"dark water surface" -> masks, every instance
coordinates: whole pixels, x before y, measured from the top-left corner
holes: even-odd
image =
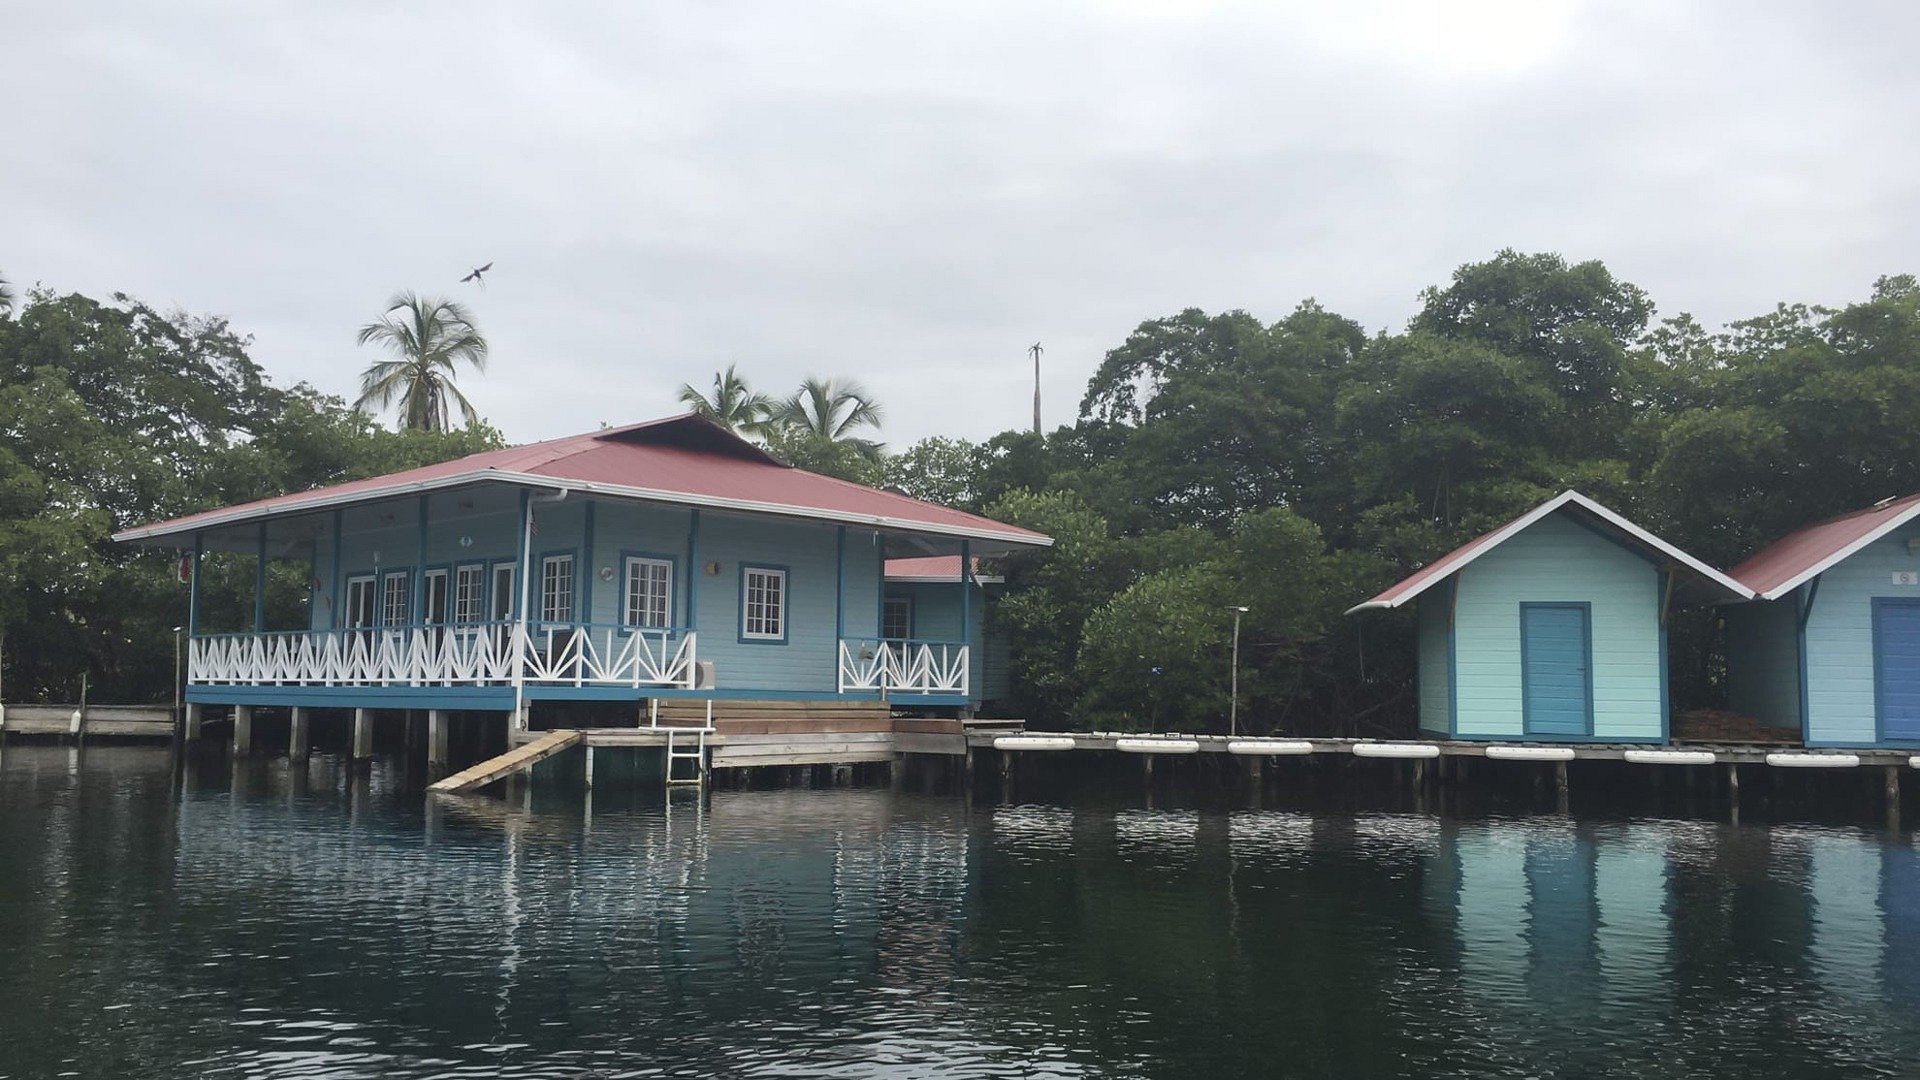
[[[316,758],[301,782],[284,762],[202,763],[176,793],[166,750],[10,746],[0,764],[0,1074],[11,1077],[1240,1076],[1862,1077],[1920,1075],[1920,863],[1908,837],[1855,828],[1553,818],[1462,820],[1392,813],[965,807],[959,799],[864,790],[716,792],[707,806],[597,793],[590,814],[577,793],[541,792],[529,811],[485,798],[430,811],[392,762],[356,779],[333,758]]]

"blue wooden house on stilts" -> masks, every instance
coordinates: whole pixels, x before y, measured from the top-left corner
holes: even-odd
[[[1669,736],[1666,627],[1669,612],[1679,599],[1714,602],[1748,599],[1749,589],[1584,495],[1568,491],[1442,557],[1348,612],[1394,608],[1417,602],[1419,730],[1432,737],[1489,741],[1665,743]]]
[[[972,559],[1051,543],[1044,535],[963,512],[792,468],[721,427],[691,415],[597,431],[127,529],[114,539],[193,552],[186,700],[193,706],[352,708],[362,720],[373,710],[490,712],[523,737],[536,704],[562,720],[566,703],[611,702],[633,713],[673,701],[884,702],[892,709],[966,711],[979,699],[972,648]],[[889,557],[952,556],[956,637],[885,636],[883,567]],[[259,561],[259,583],[250,628],[212,633],[200,621],[199,566],[207,551],[247,552]],[[270,559],[289,559],[311,568],[305,625],[266,626],[265,569]]]

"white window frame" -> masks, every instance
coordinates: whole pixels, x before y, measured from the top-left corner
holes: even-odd
[[[784,643],[788,636],[789,598],[789,575],[784,568],[743,565],[741,578],[740,637],[742,641]],[[764,595],[767,582],[775,582],[772,604],[768,603]],[[763,595],[756,605],[756,580]],[[774,629],[767,629],[770,621]],[[754,628],[757,620],[760,628]]]
[[[914,610],[913,597],[894,595],[884,597],[882,614],[881,637],[885,640],[910,640],[913,636],[913,620]],[[887,633],[888,623],[896,605],[905,609],[905,633],[897,635]]]
[[[383,627],[403,627],[409,625],[408,618],[412,604],[410,571],[403,570],[385,572],[381,577],[378,614],[379,625]]]
[[[541,557],[540,565],[539,621],[543,623],[575,623],[577,583],[577,562],[574,553],[559,553]],[[554,574],[554,568],[563,565],[564,573]],[[559,601],[564,597],[564,609]]]
[[[422,603],[421,622],[426,625],[445,625],[448,621],[448,611],[450,598],[451,575],[445,567],[426,570],[422,582]],[[435,603],[436,581],[439,591],[439,602]]]
[[[662,630],[672,625],[674,594],[673,564],[671,560],[645,556],[627,556],[624,560],[621,597],[623,626]],[[636,586],[643,581],[651,587],[656,581],[651,571],[661,571],[659,595],[638,596]]]
[[[511,621],[518,605],[517,580],[517,564],[509,562],[493,563],[489,577],[489,589],[488,602],[492,609],[491,620],[498,622]],[[497,602],[503,595],[507,599],[504,607]],[[505,587],[502,593],[503,578]]]
[[[378,580],[375,575],[356,575],[346,578],[340,624],[342,628],[366,629],[377,625],[380,612],[379,603]],[[363,606],[367,617],[365,621],[360,621],[358,617]],[[356,592],[363,599],[361,604],[355,604]]]
[[[456,624],[475,624],[485,621],[486,613],[488,576],[485,565],[480,563],[458,565],[454,570],[452,604],[452,621]]]

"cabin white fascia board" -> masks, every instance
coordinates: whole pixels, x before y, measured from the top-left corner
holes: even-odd
[[[1753,599],[1756,594],[1753,590],[1683,551],[1599,503],[1570,488],[1498,530],[1441,574],[1436,575],[1391,600],[1369,600],[1347,610],[1344,614],[1350,615],[1364,610],[1397,608],[1411,601],[1441,581],[1451,577],[1479,558],[1544,518],[1571,503],[1577,505],[1691,570],[1731,594],[1734,599]]]
[[[418,481],[413,481],[333,495],[320,494],[285,505],[263,508],[237,508],[225,512],[217,511],[190,524],[175,526],[142,526],[112,534],[114,542],[133,542],[192,534],[250,521],[312,512],[410,494],[419,494],[477,483],[498,482],[564,493],[577,492],[672,504],[868,526],[881,529],[995,542],[1017,547],[1050,547],[1053,539],[949,524],[920,522],[888,515],[855,514],[765,501],[718,497],[600,482],[569,480],[524,473],[487,469]]]
[[[1790,593],[1805,583],[1844,561],[1868,546],[1882,539],[1889,533],[1913,520],[1920,512],[1920,501],[1911,506],[1817,562],[1803,569],[1782,583],[1762,593],[1752,593],[1756,597],[1767,600],[1775,600]]]

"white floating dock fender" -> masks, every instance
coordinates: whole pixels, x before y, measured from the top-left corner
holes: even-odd
[[[1393,743],[1357,742],[1352,744],[1351,751],[1355,756],[1375,758],[1410,759],[1429,759],[1439,757],[1440,749],[1437,744],[1425,743]]]
[[[1622,754],[1626,762],[1640,764],[1683,765],[1710,765],[1716,763],[1717,757],[1712,751],[1693,750],[1629,749]]]
[[[1908,763],[1910,768],[1920,769],[1920,755],[1916,755],[1909,758],[1909,762]]]
[[[991,743],[995,750],[1057,751],[1073,750],[1076,746],[1075,739],[1067,736],[1016,735],[995,737]]]
[[[1568,747],[1518,746],[1494,745],[1486,747],[1485,756],[1490,759],[1541,762],[1564,762],[1574,760],[1575,749]]]
[[[1115,741],[1114,748],[1122,752],[1154,754],[1196,754],[1200,749],[1198,741],[1189,739],[1153,738],[1120,738]]]
[[[1298,755],[1314,753],[1314,745],[1306,740],[1253,739],[1230,740],[1227,745],[1227,753],[1239,755]]]
[[[1766,755],[1765,761],[1769,766],[1795,768],[1846,768],[1857,767],[1860,763],[1859,755],[1848,753],[1825,753],[1773,752]]]

